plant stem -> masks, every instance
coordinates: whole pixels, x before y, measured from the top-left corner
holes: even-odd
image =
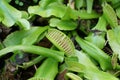
[[[31,66],[39,62],[45,58],[46,57],[41,56],[37,56],[39,57],[35,58],[32,60],[28,62],[24,62],[22,68],[26,69]]]
[[[16,51],[17,50],[21,50],[25,52],[32,53],[40,55],[47,57],[50,57],[55,59],[60,62],[62,62],[64,58],[64,52],[62,52],[54,50],[48,49],[43,47],[31,45],[26,45],[28,46],[24,45],[16,45],[18,46],[13,46],[7,47],[1,50],[0,51],[0,56],[4,55],[10,52]]]

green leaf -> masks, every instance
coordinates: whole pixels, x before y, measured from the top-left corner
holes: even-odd
[[[103,48],[105,45],[105,40],[104,35],[103,37],[100,33],[100,35],[98,34],[99,35],[92,33],[90,34],[86,37],[85,38],[86,40],[92,43],[101,49],[103,49]]]
[[[4,48],[3,44],[0,42],[0,50]]]
[[[68,64],[67,65],[69,70],[80,73],[83,73],[83,75],[86,79],[91,80],[118,80],[118,78],[117,78],[111,74],[107,72],[104,72],[98,69],[93,63],[90,59],[86,54],[87,53],[85,53],[81,51],[76,50],[76,53],[75,53],[79,60],[78,62],[72,61],[68,61]]]
[[[46,7],[45,9],[40,6],[31,6],[28,8],[28,12],[31,14],[35,14],[39,15],[43,17],[49,17],[53,15],[54,16],[62,18],[64,16],[66,8],[66,6],[55,2],[53,3],[52,3],[47,6]]]
[[[84,80],[82,78],[77,75],[73,73],[70,73],[70,72],[66,74],[71,80]]]
[[[50,18],[50,26],[55,27],[56,27],[61,30],[73,30],[77,28],[77,23],[71,20],[61,20],[56,18],[52,18],[51,20]]]
[[[39,3],[42,8],[45,8],[50,4],[54,2],[61,3],[64,1],[62,0],[40,0],[40,2]]]
[[[21,11],[22,15],[22,18],[27,19],[29,18],[29,14],[25,11]]]
[[[86,0],[87,4],[87,12],[90,13],[92,12],[93,2],[95,0]]]
[[[111,57],[104,52],[96,46],[93,44],[85,40],[84,40],[78,36],[75,38],[77,42],[80,46],[82,49],[83,50],[91,57],[97,61],[100,65],[100,67],[104,70],[112,69],[111,58]],[[106,66],[106,64],[107,64],[107,65]],[[108,66],[108,64],[109,64],[109,65]]]
[[[78,19],[79,14],[78,11],[73,9],[68,6],[67,5],[64,16],[63,15],[62,20],[68,20],[73,19],[74,20]]]
[[[117,18],[116,14],[114,10],[109,4],[105,3],[103,5],[103,14],[107,21],[110,25],[113,29],[114,28],[118,26]]]
[[[96,64],[93,64],[93,63],[90,59],[87,54],[82,51],[75,50],[77,51],[75,53],[78,58],[78,62],[84,66],[84,68],[88,69],[92,69],[96,70],[98,68],[94,65]],[[89,68],[88,66],[89,64]]]
[[[37,40],[40,35],[48,29],[48,26],[45,27],[39,27],[33,33],[29,34],[27,37],[24,38],[24,39],[22,39],[22,44],[25,44],[25,45],[31,45],[31,44],[34,44]],[[30,42],[29,41],[30,41]],[[29,42],[29,43],[28,43]]]
[[[51,58],[47,58],[37,70],[34,76],[34,77],[38,77],[48,80],[46,79],[53,80],[54,80],[56,75],[57,75],[58,71],[58,62]],[[51,65],[51,63],[52,63],[52,64]]]
[[[2,21],[3,24],[8,27],[10,27],[13,26],[15,23],[20,26],[19,27],[25,28],[24,29],[29,29],[30,28],[30,25],[29,22],[27,20],[23,20],[26,21],[23,23],[23,21],[21,21],[22,13],[21,12],[10,5],[9,5],[9,3],[6,2],[6,0],[0,0],[0,14],[1,16],[0,16],[0,21]],[[25,23],[25,22],[27,22]],[[27,23],[27,25],[26,24]],[[16,22],[17,22],[17,23]]]
[[[39,68],[37,69],[35,74],[34,77],[33,77],[27,80],[55,80],[55,78],[58,72],[58,62],[51,58],[47,58],[40,66],[41,67],[37,67]],[[51,65],[51,63],[52,63],[52,64]]]
[[[101,15],[92,10],[92,12],[91,13],[87,13],[87,11],[85,10],[79,10],[78,13],[80,18],[83,19],[90,19],[99,18],[100,16]]]
[[[75,5],[77,9],[81,9],[79,8],[83,7],[84,3],[84,0],[75,0]]]
[[[48,27],[31,27],[31,29],[30,30],[26,30],[16,31],[8,35],[6,39],[3,41],[5,42],[3,42],[6,47],[8,46],[12,46],[22,44],[29,44],[30,45],[34,43],[38,38],[40,34],[44,32],[47,28]]]
[[[116,13],[119,19],[120,19],[120,7],[116,9]]]
[[[81,64],[77,63],[79,62],[71,61],[66,61],[66,64],[68,68],[68,70],[78,72],[84,72],[85,68],[84,69],[85,66]]]
[[[5,0],[1,0],[0,3],[0,14],[4,15],[3,16],[3,21],[2,19],[3,24],[4,24],[9,27],[13,25],[15,23],[15,19],[19,19],[21,16],[21,12],[17,10],[8,4]]]
[[[117,29],[117,26],[116,28],[112,30],[108,30],[107,33],[107,38],[109,42],[109,44],[114,53],[114,54],[118,54],[119,61],[120,59],[120,41],[119,37],[120,33],[120,27],[119,29],[120,25]]]
[[[30,23],[25,19],[18,19],[20,20],[16,21],[16,24],[19,25],[21,29],[26,29],[26,30],[30,29]]]
[[[107,25],[107,23],[103,16],[99,18],[98,22],[94,28],[93,26],[93,28],[87,37],[85,37],[86,40],[94,44],[101,49],[105,46],[105,40],[106,42],[105,38],[105,34]]]

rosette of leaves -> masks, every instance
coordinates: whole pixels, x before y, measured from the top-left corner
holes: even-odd
[[[61,30],[73,30],[77,28],[77,20],[79,16],[81,19],[89,19],[98,18],[100,15],[95,12],[96,11],[90,10],[90,13],[89,13],[85,10],[79,10],[81,11],[73,9],[68,5],[65,5],[62,0],[48,1],[50,0],[41,0],[39,5],[35,6],[31,6],[28,8],[28,12],[32,15],[30,16],[37,15],[38,15],[42,17],[49,18],[50,18],[50,26],[55,27],[56,27]]]

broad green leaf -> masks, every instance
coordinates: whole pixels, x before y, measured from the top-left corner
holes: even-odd
[[[29,45],[34,44],[37,40],[40,35],[48,29],[48,27],[41,27],[37,28],[34,32],[30,34],[22,40],[22,44]],[[28,42],[29,42],[29,43],[28,44]]]
[[[32,44],[38,39],[39,35],[47,29],[47,27],[31,27],[31,29],[30,30],[26,30],[16,31],[8,35],[6,39],[3,41],[5,42],[3,42],[6,47],[11,46],[22,44],[30,44],[31,45]]]
[[[52,18],[51,20],[50,18],[50,26],[55,27],[56,27],[61,30],[73,30],[77,28],[77,23],[71,20],[61,20],[56,18]]]
[[[65,5],[63,5],[55,2],[53,3],[52,3],[47,6],[46,7],[45,9],[40,6],[31,6],[28,8],[28,12],[31,14],[35,14],[39,15],[43,17],[49,17],[53,15],[54,16],[62,18],[64,16],[66,8]]]
[[[22,13],[18,10],[10,5],[9,5],[9,3],[6,2],[6,0],[0,0],[0,14],[1,16],[0,16],[0,21],[2,21],[3,24],[8,27],[10,27],[13,26],[15,23],[20,26],[19,27],[25,28],[24,29],[29,29],[30,26],[29,22],[27,20],[24,20],[25,22],[27,22],[27,25],[25,23],[21,22],[21,20],[22,18],[21,18],[22,17]],[[21,25],[19,25],[19,23],[22,24],[22,26]],[[20,21],[20,22],[19,21]],[[16,23],[17,22],[17,23]]]

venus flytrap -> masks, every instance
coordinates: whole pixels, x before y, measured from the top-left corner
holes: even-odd
[[[66,72],[60,75],[65,75],[66,73],[67,78],[65,80],[69,78],[73,80],[84,80],[82,79],[89,80],[117,80],[119,79],[114,76],[114,72],[116,72],[115,75],[120,73],[118,72],[120,71],[115,71],[120,69],[119,63],[117,63],[117,61],[118,57],[120,61],[120,49],[119,51],[120,45],[120,41],[118,36],[120,33],[120,28],[118,28],[117,16],[119,19],[120,15],[119,4],[115,6],[116,2],[119,2],[119,0],[99,0],[100,4],[102,3],[103,11],[103,15],[102,13],[98,13],[94,10],[92,9],[93,5],[96,9],[97,6],[93,4],[95,0],[67,0],[65,3],[65,0],[39,0],[39,4],[35,6],[29,6],[28,11],[29,12],[26,12],[18,10],[12,6],[7,2],[10,0],[0,0],[0,22],[4,25],[8,27],[13,27],[11,26],[16,25],[21,28],[20,29],[19,31],[12,32],[12,33],[8,35],[6,39],[4,39],[3,43],[4,47],[3,48],[0,42],[0,59],[4,55],[8,54],[9,52],[13,52],[15,56],[19,52],[23,54],[26,53],[37,54],[38,56],[39,57],[34,57],[34,59],[28,62],[23,63],[23,64],[22,68],[26,69],[31,66],[44,59],[46,60],[43,62],[36,71],[35,76],[27,80],[55,80],[55,78],[58,72],[58,68],[60,67],[60,71]],[[92,28],[92,29],[88,36],[85,38],[86,40],[83,39],[76,34],[73,33],[73,37],[71,34],[73,30],[77,31],[77,27],[83,28],[86,26],[81,26],[81,24],[84,25],[81,20],[86,20],[90,22],[95,21],[97,21],[92,19],[97,19],[99,18],[98,22],[94,28]],[[41,26],[36,27],[30,26],[29,22],[27,20],[28,18],[31,22],[32,17],[36,18],[36,15],[42,18],[47,18],[48,22],[49,22],[48,26],[41,27]],[[46,38],[54,45],[55,49],[46,48],[35,45],[33,45],[39,42],[44,38]],[[107,54],[101,50],[105,45],[105,41],[106,30],[107,34],[107,39],[112,50],[113,50],[113,54],[112,57]],[[113,30],[109,30],[107,32],[106,28],[106,27],[109,23],[112,29]],[[77,42],[74,45],[70,38],[71,35]],[[79,51],[74,48],[78,45],[80,45],[82,51]],[[71,2],[75,3],[75,5],[70,6]],[[95,65],[91,60],[95,61],[97,65]],[[59,64],[59,62],[63,62],[63,65]],[[110,75],[109,70],[113,71]],[[34,0],[32,1],[38,2],[38,0]],[[78,22],[81,21],[80,26]],[[67,32],[71,33],[66,35]],[[114,9],[116,9],[116,14],[114,10]],[[87,33],[86,29],[84,33]],[[96,5],[100,6],[99,4]],[[14,56],[11,57],[15,58]],[[111,2],[110,4],[108,3]],[[65,31],[60,31],[63,30]]]
[[[35,74],[34,77],[33,77],[27,80],[55,80],[55,78],[58,72],[58,62],[51,58],[47,58],[40,66],[41,67],[37,67],[39,68],[37,69]]]
[[[103,14],[108,23],[110,24],[111,28],[114,28],[118,26],[117,18],[116,14],[114,10],[110,5],[111,4],[109,4],[105,2],[102,6],[103,6]]]
[[[74,55],[74,51],[75,49],[74,45],[68,36],[66,35],[62,32],[56,29],[48,29],[48,34],[47,32],[46,36],[57,48],[61,51],[65,52],[65,55],[69,56]]]

